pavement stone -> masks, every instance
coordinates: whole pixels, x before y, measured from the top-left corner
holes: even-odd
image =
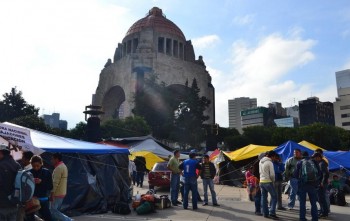
[[[155,213],[144,215],[138,215],[133,211],[128,215],[120,215],[111,213],[98,215],[85,215],[73,218],[77,221],[88,221],[97,220],[101,221],[106,220],[127,220],[125,221],[142,220],[169,221],[189,221],[198,220],[217,221],[228,220],[251,221],[265,221],[270,219],[254,215],[254,202],[249,201],[246,190],[242,188],[233,187],[222,185],[216,185],[215,188],[220,206],[221,207],[213,207],[211,204],[211,199],[209,194],[209,206],[203,206],[198,203],[198,210],[191,210],[191,203],[188,210],[184,210],[181,206],[172,207],[164,210],[159,210]],[[331,215],[325,220],[350,221],[350,205],[345,206],[347,207],[331,206]],[[289,211],[277,211],[277,216],[279,216],[281,220],[290,221],[299,220],[298,201],[295,210]],[[147,192],[148,189],[147,180],[146,180],[143,188],[134,187],[134,194],[138,190],[141,194]],[[169,189],[159,189],[157,194],[169,194]],[[198,185],[201,196],[203,196],[202,185],[200,178],[198,184]],[[287,195],[283,195],[283,200],[285,206],[287,202]],[[310,212],[308,209],[307,214],[307,219],[311,220]],[[348,194],[347,198],[347,202],[350,202],[350,197]]]

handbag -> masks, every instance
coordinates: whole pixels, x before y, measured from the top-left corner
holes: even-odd
[[[38,198],[34,197],[33,196],[30,200],[25,203],[25,213],[27,214],[31,214],[36,212],[40,210],[41,208],[40,202]]]

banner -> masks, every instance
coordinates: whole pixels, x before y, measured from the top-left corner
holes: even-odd
[[[13,126],[9,124],[0,123],[0,136],[4,138],[6,140],[13,146],[19,150],[26,151],[31,151],[35,154],[39,154],[43,152],[40,149],[33,146],[30,135],[30,131],[27,129],[16,126]]]

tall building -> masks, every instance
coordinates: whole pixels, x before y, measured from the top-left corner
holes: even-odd
[[[53,113],[52,115],[48,115],[44,114],[42,117],[46,125],[50,126],[52,128],[58,128],[63,130],[67,130],[68,126],[68,124],[66,120],[60,120],[60,114],[58,113]]]
[[[241,134],[242,130],[241,113],[241,111],[252,108],[256,108],[257,106],[257,99],[255,98],[244,97],[240,97],[232,100],[228,100],[228,105],[229,123],[229,127],[232,128],[236,128]]]
[[[256,107],[258,108],[253,108],[241,111],[241,118],[242,128],[253,126],[265,126],[267,125],[268,117],[268,108],[264,107]]]
[[[284,118],[274,119],[274,123],[275,123],[277,127],[287,127],[292,128],[297,127],[298,123],[298,119],[294,117],[288,117]]]
[[[299,113],[299,106],[297,105],[296,105],[289,107],[285,108],[286,110],[286,116],[292,117],[297,119],[298,124],[300,124]]]
[[[318,97],[311,97],[306,100],[299,101],[299,107],[300,125],[302,126],[312,124],[317,122],[331,125],[335,125],[334,118],[334,116],[333,103],[329,102],[320,102]]]
[[[108,60],[101,72],[97,88],[93,100],[92,105],[101,106],[104,113],[101,117],[102,122],[109,119],[121,117],[125,118],[133,115],[132,111],[135,106],[134,96],[139,92],[143,91],[145,82],[151,74],[156,74],[158,78],[158,83],[164,82],[176,101],[180,104],[185,98],[188,89],[187,84],[191,85],[194,79],[196,79],[200,94],[210,100],[210,104],[204,112],[210,118],[204,123],[211,124],[215,124],[215,90],[212,84],[211,77],[201,56],[196,59],[195,52],[191,40],[187,39],[179,27],[165,16],[160,8],[154,7],[144,17],[132,24],[122,41],[117,47],[113,59]],[[156,101],[154,105],[159,105],[159,108],[164,108],[161,101]]]
[[[336,73],[337,92],[338,96],[333,104],[334,106],[334,111],[335,125],[339,127],[341,127],[347,130],[350,130],[350,69],[349,69],[337,72]]]

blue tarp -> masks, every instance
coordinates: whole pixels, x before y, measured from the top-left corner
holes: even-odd
[[[336,170],[344,168],[350,170],[350,152],[348,151],[335,151],[337,152],[331,151],[326,151],[325,150],[324,155],[328,160],[329,164],[329,170]]]
[[[6,140],[18,143],[18,145],[22,147],[26,150],[29,150],[36,154],[40,154],[44,152],[76,153],[87,154],[129,154],[129,150],[126,148],[106,145],[88,142],[66,138],[42,132],[27,128],[17,125],[10,123],[6,122],[4,123],[0,123],[0,135],[4,137]]]
[[[284,143],[277,147],[274,151],[280,155],[282,159],[283,162],[285,163],[286,160],[294,155],[294,150],[296,149],[300,149],[302,152],[307,151],[311,157],[314,151],[310,149],[295,142],[291,141],[288,141]]]
[[[325,150],[324,155],[328,160],[329,164],[329,170],[336,170],[344,168],[350,169],[350,152],[348,151],[340,151],[336,152],[330,151],[326,151]],[[280,155],[282,159],[283,163],[285,163],[287,159],[293,156],[294,152],[295,149],[299,149],[303,152],[305,151],[309,153],[310,157],[314,152],[314,151],[293,141],[287,141],[287,142],[277,147],[274,151]]]

